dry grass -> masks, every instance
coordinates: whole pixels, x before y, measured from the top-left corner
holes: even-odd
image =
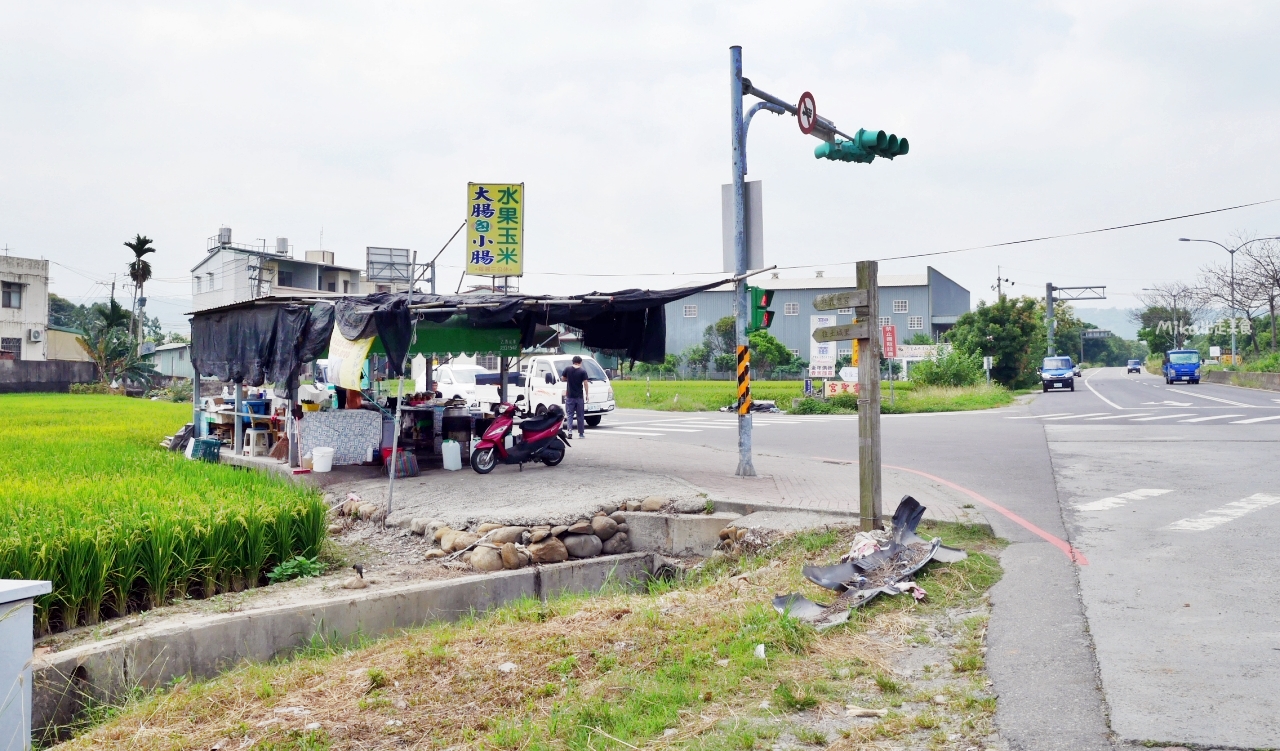
[[[290,660],[270,665],[244,665],[210,682],[184,682],[136,701],[109,721],[70,743],[69,748],[189,749],[290,748],[397,748],[624,749],[641,747],[750,748],[773,731],[751,719],[788,711],[823,717],[844,713],[833,680],[873,687],[871,676],[890,673],[894,653],[920,622],[911,609],[941,612],[947,598],[968,596],[958,564],[921,578],[938,602],[920,606],[904,596],[871,606],[854,625],[819,635],[767,605],[773,593],[800,590],[827,601],[832,595],[801,580],[801,562],[828,562],[848,546],[843,534],[829,533],[790,538],[760,556],[713,562],[680,583],[652,583],[647,594],[616,590],[602,596],[519,602],[486,616],[414,630],[399,636],[347,649],[319,643]],[[891,716],[875,724],[877,738],[918,731],[915,721]],[[841,743],[863,742],[862,732],[842,738]],[[754,653],[757,644],[766,645],[763,660]],[[796,730],[817,739],[820,730]]]

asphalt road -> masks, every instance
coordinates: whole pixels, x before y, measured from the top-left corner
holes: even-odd
[[[1089,372],[1073,392],[1037,395],[1026,405],[984,412],[882,416],[884,463],[934,476],[975,492],[998,534],[1012,542],[1001,558],[1007,574],[994,591],[987,663],[1000,699],[996,722],[1014,749],[1108,749],[1127,742],[1150,741],[1244,748],[1280,746],[1280,702],[1272,690],[1280,661],[1280,586],[1273,540],[1280,536],[1280,394],[1205,383],[1167,385],[1158,377],[1111,368]],[[754,418],[754,450],[775,455],[857,459],[856,417],[763,415]],[[728,414],[621,410],[592,432],[591,439],[672,441],[730,449],[736,445],[735,418]],[[887,515],[898,499],[885,499]]]

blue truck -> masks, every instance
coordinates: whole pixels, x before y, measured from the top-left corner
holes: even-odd
[[[1191,384],[1198,384],[1200,380],[1200,374],[1201,358],[1198,350],[1171,350],[1164,354],[1162,370],[1167,385],[1179,381],[1184,381]]]
[[[1045,393],[1051,390],[1063,390],[1074,391],[1074,383],[1075,367],[1070,357],[1064,356],[1050,356],[1043,359],[1042,366],[1037,370],[1042,380],[1042,388]]]

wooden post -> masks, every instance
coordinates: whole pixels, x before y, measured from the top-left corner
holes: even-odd
[[[859,350],[858,382],[859,386],[858,411],[860,493],[860,528],[864,531],[879,529],[883,526],[880,415],[880,373],[881,345],[878,335],[878,263],[874,261],[859,261],[856,266],[858,290],[866,290],[867,302],[865,309],[856,309],[857,318],[867,321],[866,332],[869,338],[854,340]]]

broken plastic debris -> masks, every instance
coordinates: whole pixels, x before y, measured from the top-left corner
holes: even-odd
[[[511,673],[517,669],[517,665],[512,662],[506,662],[496,667],[498,668],[496,669],[503,673]]]
[[[716,660],[716,664],[721,667],[728,667],[731,662],[727,659],[720,659]]]
[[[830,566],[803,566],[802,574],[816,584],[841,594],[830,604],[825,606],[814,602],[797,593],[775,597],[772,602],[776,610],[824,629],[848,620],[850,609],[861,606],[881,593],[895,595],[909,591],[917,601],[925,599],[926,593],[911,577],[931,560],[954,562],[968,557],[964,551],[942,546],[940,537],[927,541],[917,535],[915,531],[927,508],[910,496],[904,496],[894,513],[892,534],[882,532],[858,533],[849,553],[843,557],[841,563]]]
[[[304,726],[304,730],[317,730],[321,728],[321,724],[318,722],[312,722]]]
[[[754,652],[755,656],[760,659],[765,659],[765,644],[759,644],[755,646]]]
[[[883,717],[887,715],[888,709],[876,709],[864,708],[853,705],[846,705],[846,716],[855,717]]]

